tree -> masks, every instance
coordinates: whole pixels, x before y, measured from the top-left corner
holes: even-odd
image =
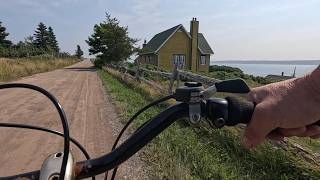
[[[6,32],[6,28],[5,27],[1,25],[2,23],[0,20],[0,46],[4,47],[8,47],[12,45],[12,42],[6,39],[6,37],[10,34]]]
[[[26,49],[27,49],[26,57],[40,55],[40,54],[44,54],[45,53],[44,49],[37,48],[34,44],[35,44],[34,40],[35,41],[33,36],[26,36],[28,37],[24,38],[24,43],[23,41],[25,48]]]
[[[49,49],[48,48],[48,34],[47,27],[41,22],[40,22],[36,30],[35,29],[34,39],[35,37],[34,41],[34,45],[38,48],[41,48],[45,50]]]
[[[24,43],[30,46],[33,46],[34,42],[34,37],[30,35],[31,36],[26,36],[28,37],[24,38]]]
[[[56,39],[56,37],[53,31],[53,28],[49,26],[48,31],[48,45],[47,45],[53,52],[57,53],[59,52],[59,48],[58,43]]]
[[[127,60],[135,51],[134,45],[137,41],[137,39],[130,38],[128,35],[128,27],[123,27],[119,25],[119,21],[115,18],[111,18],[111,16],[106,12],[106,20],[101,23],[94,26],[94,33],[90,36],[86,42],[89,46],[89,51],[90,55],[95,55],[106,63],[107,62],[119,62]]]
[[[81,49],[80,45],[77,45],[77,48],[75,52],[75,56],[79,59],[81,59],[82,55],[83,55],[83,51]]]

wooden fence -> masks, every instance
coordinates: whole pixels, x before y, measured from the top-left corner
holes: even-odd
[[[181,70],[176,67],[178,66],[175,66],[174,70],[171,74],[171,72],[167,72],[151,70],[141,67],[138,65],[132,68],[130,68],[126,66],[110,64],[106,66],[110,68],[116,69],[121,72],[129,74],[136,79],[136,80],[145,82],[147,84],[151,85],[156,88],[162,91],[164,91],[165,88],[156,83],[151,80],[146,79],[146,74],[148,74],[152,76],[155,76],[169,79],[170,83],[168,89],[168,93],[172,93],[174,85],[175,81],[178,87],[179,86],[180,80],[189,81],[194,81],[202,83],[205,86],[210,86],[217,82],[221,81],[220,80],[201,75],[186,71]]]

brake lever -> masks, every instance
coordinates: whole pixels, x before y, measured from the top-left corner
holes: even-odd
[[[236,93],[242,93],[242,94],[251,92],[249,87],[243,79],[231,79],[233,80],[228,80],[220,81],[209,87],[202,92],[202,98],[205,100],[209,99],[211,97],[217,92]]]
[[[217,90],[217,92],[237,93],[246,93],[250,92],[250,88],[249,87],[243,79],[234,79],[230,80],[227,80],[215,83],[215,86]]]

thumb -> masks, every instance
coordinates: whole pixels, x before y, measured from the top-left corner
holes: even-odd
[[[274,124],[273,119],[268,119],[268,114],[265,110],[264,112],[263,104],[258,104],[256,107],[251,120],[247,127],[246,128],[242,139],[242,143],[245,147],[249,149],[254,147],[263,142],[264,140],[267,136],[275,127],[274,128],[275,122]]]

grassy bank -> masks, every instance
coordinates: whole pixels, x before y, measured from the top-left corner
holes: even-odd
[[[175,123],[164,132],[146,147],[142,156],[146,163],[152,167],[151,178],[156,179],[320,179],[320,174],[319,167],[309,162],[302,158],[293,151],[283,149],[268,142],[251,151],[245,150],[240,144],[240,140],[239,136],[240,132],[239,128],[212,129],[204,124],[197,128],[185,127],[181,121]],[[151,101],[150,90],[131,81],[130,83],[124,81],[118,76],[114,76],[104,71],[99,70],[99,74],[107,90],[115,100],[124,120],[129,118],[141,107]],[[165,108],[162,106],[157,106],[141,115],[134,125],[135,128]]]
[[[0,58],[0,82],[14,80],[22,77],[31,75],[33,74],[45,72],[64,67],[71,65],[77,62],[77,60],[73,59],[20,59],[8,59]]]

